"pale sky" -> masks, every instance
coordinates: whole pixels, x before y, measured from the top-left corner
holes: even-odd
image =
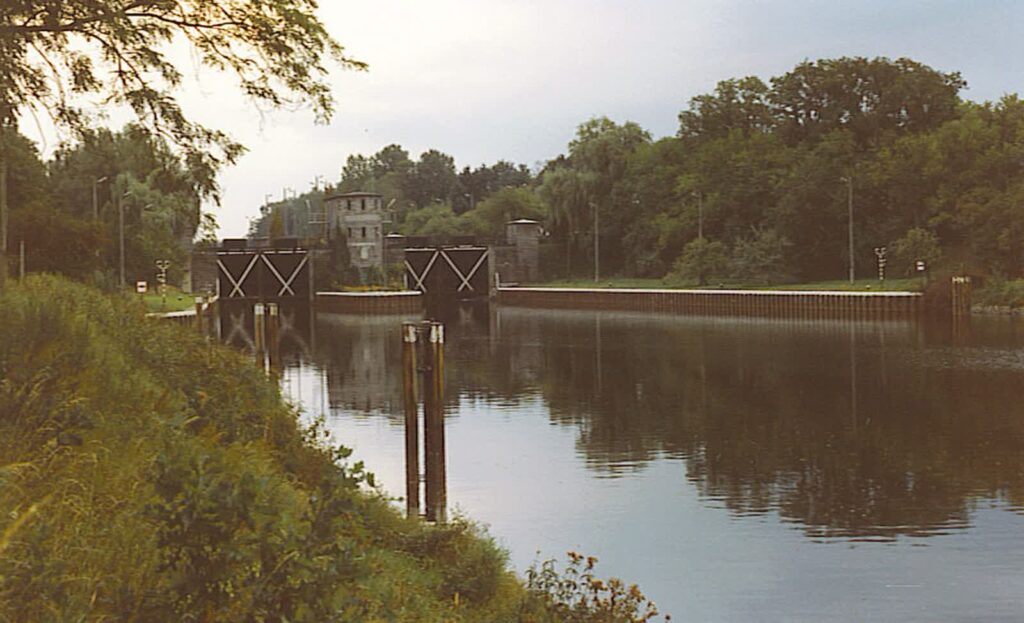
[[[223,205],[213,209],[224,236],[242,236],[268,194],[279,200],[283,187],[307,191],[317,174],[334,183],[348,154],[371,154],[390,143],[402,144],[414,158],[432,147],[453,155],[459,168],[504,159],[533,166],[564,152],[578,124],[596,115],[637,122],[657,137],[675,134],[678,114],[693,96],[712,90],[718,80],[755,74],[764,79],[784,73],[801,61],[840,56],[907,56],[942,71],[960,71],[969,84],[964,97],[980,101],[1024,91],[1024,2],[1017,0],[930,1],[888,0],[831,1],[681,0],[352,0],[321,0],[320,18],[349,54],[371,65],[368,72],[333,71],[337,113],[330,126],[316,126],[309,110],[257,112],[225,79],[205,75],[182,90],[184,109],[206,123],[224,130],[251,148],[238,165],[222,173]]]

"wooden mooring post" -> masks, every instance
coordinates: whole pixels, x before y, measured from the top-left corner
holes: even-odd
[[[958,319],[970,317],[972,301],[972,289],[971,278],[968,276],[953,276],[951,283],[951,304],[952,318]]]
[[[407,512],[411,517],[419,512],[419,471],[418,406],[416,396],[416,375],[422,373],[420,386],[423,394],[425,486],[426,520],[442,523],[446,521],[447,494],[446,489],[446,462],[444,416],[444,325],[438,322],[425,321],[420,323],[403,323],[403,384],[406,431],[405,441]]]
[[[275,303],[267,303],[267,334],[266,338],[268,354],[269,366],[271,373],[276,374],[280,373],[280,323],[279,306]]]
[[[254,304],[254,341],[255,359],[258,366],[263,370],[265,361],[265,306],[261,303]]]
[[[418,403],[416,395],[416,354],[417,328],[415,323],[407,322],[403,324],[403,392],[405,416],[405,460],[407,516],[412,517],[419,515],[419,444],[418,421]]]

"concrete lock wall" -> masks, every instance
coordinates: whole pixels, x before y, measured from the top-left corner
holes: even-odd
[[[354,314],[417,314],[422,311],[423,305],[421,292],[415,291],[404,291],[402,292],[317,292],[316,297],[316,307],[318,311]]]

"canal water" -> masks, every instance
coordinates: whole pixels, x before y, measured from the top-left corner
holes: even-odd
[[[480,308],[461,311],[446,319],[448,494],[451,508],[485,524],[521,572],[533,562],[575,551],[598,557],[598,574],[634,581],[674,620],[705,621],[1021,620],[1024,608],[1024,327],[1007,319],[975,319],[968,328],[900,322],[836,322],[684,317],[613,313]],[[377,318],[320,314],[306,345],[297,339],[282,379],[285,392],[311,416],[323,414],[336,441],[355,448],[354,460],[364,460],[390,495],[404,495],[400,317]]]

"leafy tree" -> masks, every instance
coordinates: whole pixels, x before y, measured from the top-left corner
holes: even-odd
[[[571,276],[573,254],[580,239],[581,230],[591,219],[592,205],[590,197],[594,174],[580,171],[567,167],[551,169],[545,173],[539,191],[541,197],[547,205],[551,227],[557,237],[567,242],[568,249],[566,255],[566,270]]]
[[[704,238],[697,238],[686,245],[682,253],[676,261],[670,274],[666,277],[667,281],[675,285],[681,285],[695,282],[700,286],[706,286],[709,278],[728,274],[729,262],[725,245],[719,241],[710,241]]]
[[[958,92],[967,85],[958,72],[943,73],[904,57],[893,61],[887,58],[843,57],[812,62],[806,61],[782,76],[772,79],[769,97],[781,135],[791,143],[817,139],[836,129],[849,129],[861,144],[876,143],[884,134],[895,131],[919,132],[932,129],[955,117],[959,101]]]
[[[334,109],[324,59],[329,57],[346,68],[362,69],[366,65],[348,57],[313,14],[316,4],[308,0],[269,0],[262,2],[195,0],[142,1],[134,0],[97,0],[86,2],[50,2],[46,0],[25,0],[0,7],[0,76],[0,118],[11,125],[22,111],[32,109],[47,112],[60,124],[76,130],[87,130],[93,120],[81,104],[84,96],[99,96],[108,104],[128,106],[144,124],[184,149],[188,163],[209,173],[224,163],[233,162],[241,153],[241,146],[222,133],[201,126],[185,117],[174,96],[182,76],[161,47],[175,40],[187,40],[201,65],[234,74],[242,91],[255,101],[276,106],[293,103],[292,96],[311,105],[319,119],[329,119]]]
[[[767,133],[774,129],[775,121],[769,99],[769,87],[757,77],[748,77],[740,79],[721,80],[716,87],[714,94],[697,96],[691,99],[689,110],[681,112],[679,116],[680,127],[679,134],[681,138],[706,140],[716,138],[723,138],[736,131],[746,135],[755,132]]]
[[[769,284],[777,283],[785,280],[791,275],[786,256],[791,243],[772,229],[753,228],[751,236],[738,238],[733,245],[732,260],[733,276],[747,282],[758,282]]]
[[[468,228],[472,233],[497,240],[503,238],[506,224],[512,220],[525,218],[527,219],[542,220],[544,216],[544,206],[535,192],[528,188],[506,187],[499,190],[480,203],[471,211],[460,216],[468,223]]]
[[[407,184],[405,191],[406,196],[414,202],[417,207],[424,207],[436,202],[449,202],[457,186],[457,177],[453,158],[449,155],[432,149],[422,153],[406,180]]]
[[[173,41],[186,41],[201,65],[233,74],[243,93],[256,102],[276,106],[302,101],[310,104],[319,120],[329,119],[334,109],[324,61],[328,57],[346,68],[363,69],[365,65],[348,57],[313,14],[316,4],[311,0],[268,0],[254,3],[240,0],[93,0],[86,2],[54,2],[47,0],[26,0],[0,4],[0,221],[6,221],[7,200],[5,185],[8,166],[3,147],[23,112],[41,110],[61,126],[83,134],[96,119],[81,103],[95,99],[131,110],[145,127],[162,136],[182,151],[187,168],[201,191],[217,199],[215,176],[220,166],[235,162],[244,148],[222,132],[205,127],[187,118],[174,95],[183,74],[167,59],[166,50]],[[7,263],[0,257],[0,281]],[[0,253],[6,248],[6,231],[0,245]]]
[[[372,157],[371,162],[372,172],[375,178],[382,178],[386,175],[391,174],[405,175],[412,169],[414,164],[410,158],[408,152],[400,146],[396,144],[390,144],[382,149]]]
[[[464,221],[455,215],[449,204],[438,202],[423,208],[410,212],[402,225],[402,232],[407,235],[438,236],[442,237],[446,236],[461,235],[467,233],[467,227]]]
[[[366,190],[372,186],[374,178],[374,168],[372,159],[358,154],[348,155],[345,165],[342,170],[339,190],[343,192],[361,191]]]
[[[453,208],[458,214],[471,210],[480,201],[503,188],[512,187],[524,187],[533,184],[533,176],[525,165],[515,165],[509,162],[502,160],[491,166],[483,165],[475,169],[466,166],[459,174],[459,192],[453,200]]]
[[[893,242],[890,246],[893,258],[898,268],[902,268],[902,271],[909,275],[914,273],[916,261],[924,261],[929,268],[941,258],[941,251],[938,238],[933,232],[920,228],[913,228],[906,232],[904,236]]]

